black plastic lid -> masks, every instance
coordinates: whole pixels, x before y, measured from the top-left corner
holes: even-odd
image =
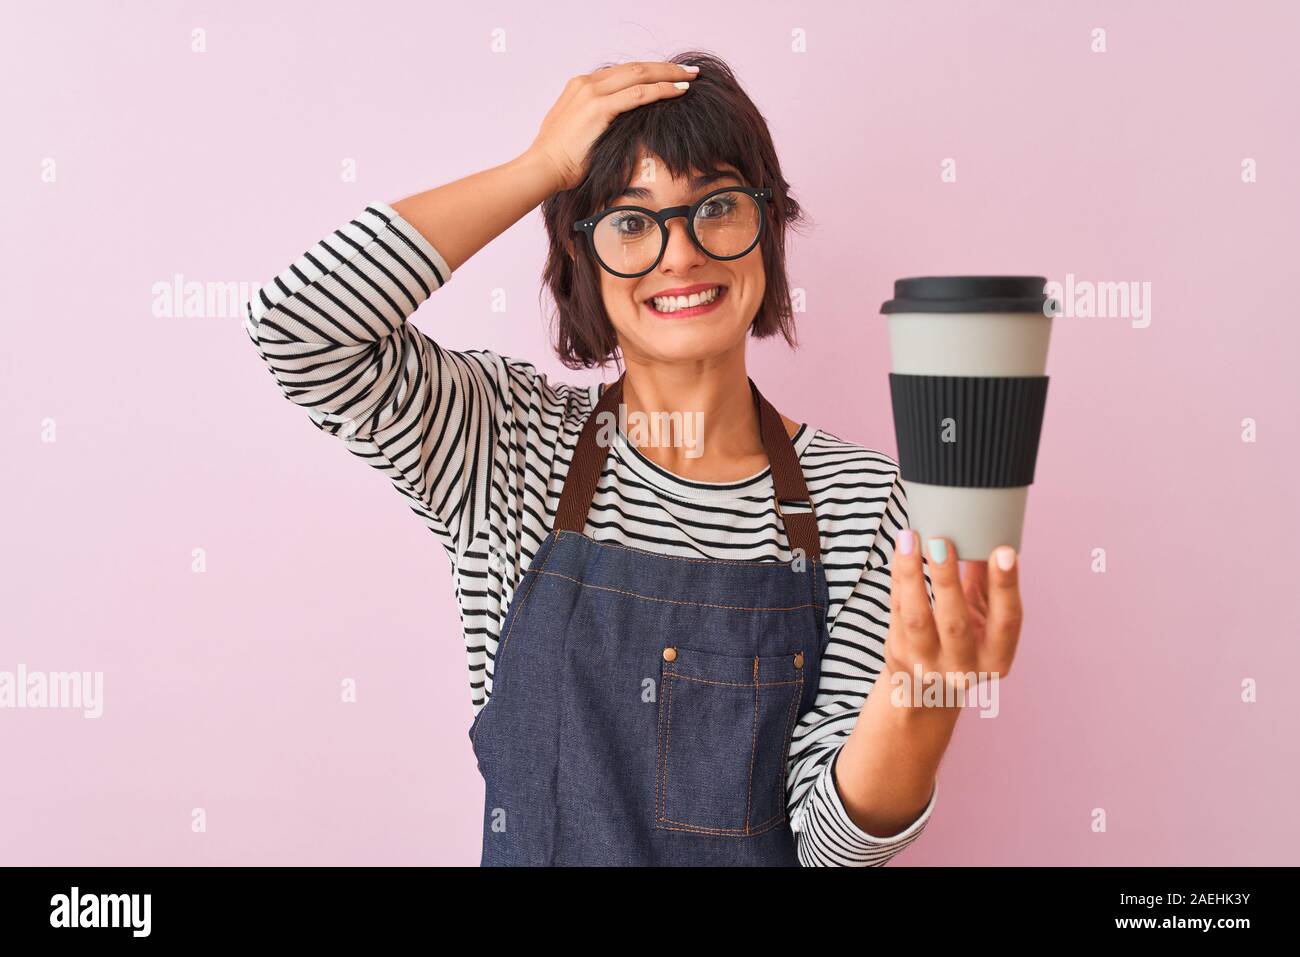
[[[1038,276],[929,276],[900,279],[894,282],[894,298],[882,304],[881,313],[982,313],[987,312],[1044,313],[1046,278]]]

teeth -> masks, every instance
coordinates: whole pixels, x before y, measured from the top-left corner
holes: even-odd
[[[721,286],[716,286],[701,292],[685,296],[653,297],[652,302],[654,307],[657,311],[669,313],[682,309],[709,303],[715,300],[721,292]]]

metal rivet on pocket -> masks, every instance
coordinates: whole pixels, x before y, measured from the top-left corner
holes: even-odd
[[[676,649],[670,646],[665,648],[663,652],[663,659],[667,662],[671,662],[675,661],[677,657],[677,653]]]
[[[804,664],[804,656],[801,651],[794,656],[793,664],[796,669],[801,669]]]

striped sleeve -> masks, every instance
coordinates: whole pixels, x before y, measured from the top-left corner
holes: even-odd
[[[446,351],[407,321],[421,303],[450,279],[452,270],[431,243],[389,205],[377,201],[315,245],[253,296],[246,306],[244,327],[286,398],[303,407],[316,427],[341,439],[350,450],[387,476],[440,539],[454,562],[486,521],[494,445],[509,404],[511,371],[505,360],[488,353]]]
[[[883,666],[885,641],[889,627],[891,562],[897,534],[908,525],[906,494],[895,463],[880,456],[893,467],[892,478],[881,483],[882,514],[855,585],[836,610],[832,595],[832,620],[815,705],[801,720],[791,754],[790,816],[800,862],[806,866],[882,866],[921,835],[931,815],[937,793],[937,784],[925,809],[912,824],[898,834],[883,838],[866,833],[851,820],[835,784],[835,763]],[[827,564],[837,560],[833,540],[828,549]],[[870,506],[867,500],[854,507]]]

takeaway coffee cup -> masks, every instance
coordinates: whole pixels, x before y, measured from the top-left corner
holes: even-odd
[[[1053,310],[1044,293],[1046,278],[1034,276],[932,276],[896,280],[893,297],[880,308],[888,318],[892,366],[890,384],[901,475],[907,495],[909,524],[926,537],[941,536],[951,539],[960,558],[983,561],[996,546],[1007,544],[1019,550],[1028,490],[1033,481],[1048,382],[1045,370]]]

